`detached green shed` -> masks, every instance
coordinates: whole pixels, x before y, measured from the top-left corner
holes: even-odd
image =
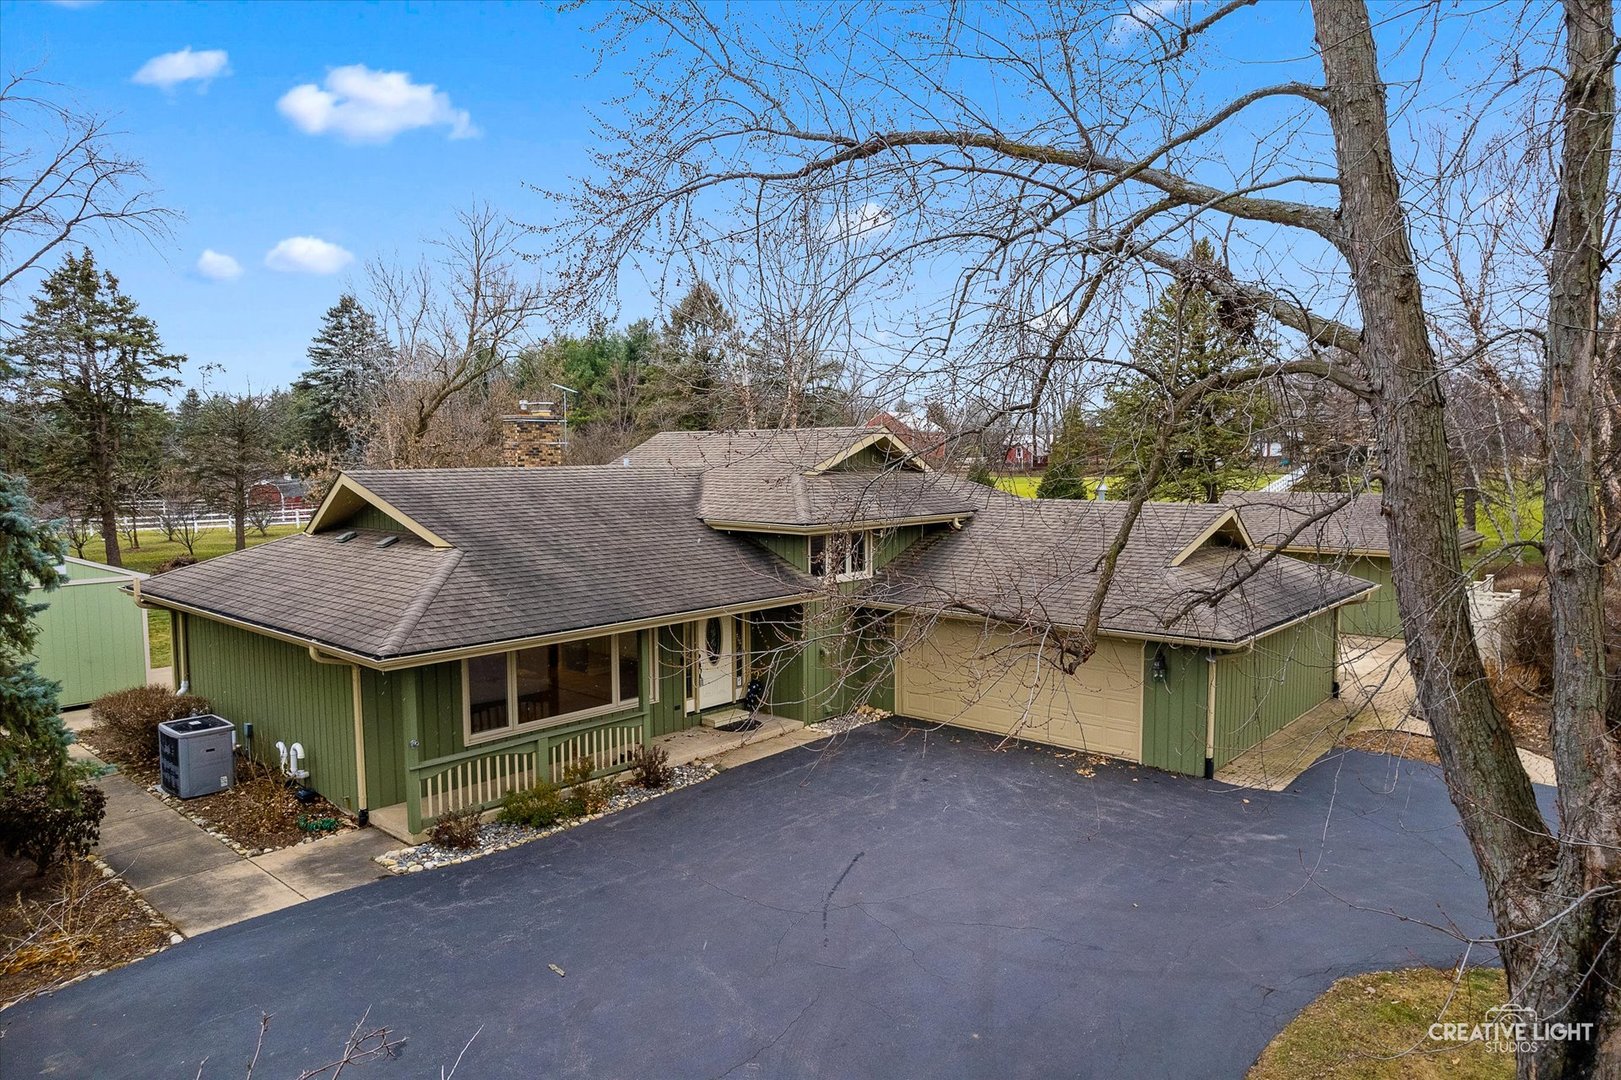
[[[59,705],[63,708],[81,706],[110,691],[146,683],[148,670],[147,615],[122,588],[146,576],[137,572],[69,557],[59,566],[60,586],[50,591],[36,586],[29,594],[29,603],[46,605],[33,619],[40,630],[33,657],[43,675],[60,683]]]

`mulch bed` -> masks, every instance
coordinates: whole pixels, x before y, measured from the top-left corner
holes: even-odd
[[[257,854],[298,844],[354,826],[353,822],[332,804],[317,795],[308,803],[300,802],[283,778],[255,762],[238,758],[236,786],[227,791],[187,800],[179,800],[158,792],[165,801],[248,854]]]
[[[162,791],[158,769],[154,763],[121,761],[96,747],[93,727],[80,741],[93,754],[116,765],[121,773],[247,857],[314,840],[355,826],[352,820],[327,800],[317,795],[308,803],[300,802],[284,779],[269,768],[239,755],[237,762],[236,786],[227,791],[181,801]]]
[[[95,858],[70,860],[38,878],[32,862],[0,858],[0,1009],[75,980],[156,953],[179,939],[173,926]]]

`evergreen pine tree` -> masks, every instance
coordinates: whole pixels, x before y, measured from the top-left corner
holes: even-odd
[[[66,504],[83,507],[98,520],[108,564],[122,565],[117,519],[134,455],[143,451],[142,433],[151,429],[152,412],[160,408],[147,395],[171,388],[183,357],[164,353],[154,322],[138,313],[136,302],[121,292],[113,274],[98,271],[90,250],[69,256],[45,279],[17,333],[3,344],[9,383],[20,398],[36,406],[37,478]]]
[[[57,712],[59,684],[43,677],[30,657],[39,633],[32,617],[44,606],[30,602],[30,590],[36,584],[49,591],[59,587],[57,567],[65,551],[60,540],[38,521],[21,478],[0,472],[0,854],[32,858],[41,874],[64,855],[86,853],[94,844],[105,805],[104,795],[87,781],[89,769],[70,760],[67,751],[71,738]]]
[[[375,316],[364,308],[354,296],[346,293],[325,314],[319,331],[306,351],[310,367],[293,383],[294,421],[300,441],[318,451],[353,452],[354,434],[346,419],[365,415],[384,378],[392,349]]]
[[[1254,365],[1260,352],[1252,336],[1225,323],[1214,298],[1199,286],[1179,281],[1162,293],[1142,318],[1132,351],[1134,364],[1156,374],[1157,379],[1134,373],[1110,387],[1096,422],[1113,494],[1126,497],[1144,482],[1157,432],[1174,421],[1169,413],[1174,398],[1189,386],[1213,375]],[[1250,487],[1261,473],[1255,451],[1256,434],[1271,421],[1271,400],[1253,385],[1205,394],[1173,422],[1167,461],[1150,497],[1170,501],[1217,502],[1224,491]],[[1198,241],[1190,256],[1195,262],[1214,262],[1214,252],[1207,241]]]
[[[1036,494],[1038,498],[1075,499],[1087,499],[1091,497],[1091,490],[1086,478],[1095,455],[1094,434],[1079,406],[1072,405],[1065,411],[1050,450],[1048,467],[1039,483]]]

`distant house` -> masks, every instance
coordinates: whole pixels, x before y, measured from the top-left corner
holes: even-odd
[[[1340,631],[1348,635],[1389,638],[1403,635],[1393,583],[1391,556],[1386,520],[1381,511],[1382,497],[1376,494],[1351,495],[1347,504],[1336,510],[1348,497],[1344,494],[1294,491],[1277,492],[1230,492],[1223,495],[1223,503],[1236,508],[1244,525],[1259,546],[1278,549],[1297,559],[1328,565],[1379,585],[1379,589],[1365,603],[1344,609],[1341,615]],[[1466,552],[1478,549],[1485,537],[1474,530],[1459,529],[1460,544]]]
[[[145,684],[148,676],[148,639],[147,616],[121,589],[146,577],[141,573],[69,557],[59,566],[59,585],[50,591],[36,587],[29,592],[29,603],[44,606],[33,618],[39,632],[32,657],[42,675],[61,684],[58,700],[62,709],[85,705],[107,692]]]
[[[1046,447],[1025,442],[1015,442],[1007,445],[1004,449],[1002,463],[1004,467],[1024,471],[1045,468],[1049,463],[1049,455]]]
[[[884,410],[866,421],[866,427],[885,430],[894,435],[932,466],[938,467],[945,461],[947,454],[947,432],[921,413],[909,411],[889,412]]]
[[[1254,570],[1260,554],[1232,507],[1148,504],[1137,521],[1102,612],[1095,654],[1083,665],[1061,651],[1086,619],[1101,554],[1121,523],[1122,505],[1017,498],[936,470],[882,426],[658,434],[614,465],[344,472],[304,532],[138,583],[141,601],[175,613],[177,673],[229,719],[254,725],[250,749],[264,758],[276,741],[303,743],[311,785],[340,807],[413,835],[448,809],[487,806],[584,758],[602,774],[624,769],[637,748],[696,725],[731,722],[745,700],[786,721],[815,723],[867,701],[914,717],[1119,757],[1187,774],[1208,773],[1330,696],[1336,675],[1336,611],[1373,591],[1367,582],[1283,556]],[[541,461],[557,427],[511,418],[503,445],[510,462]]]
[[[263,479],[249,488],[248,497],[250,504],[276,510],[301,510],[309,508],[309,487],[304,481],[289,477]]]

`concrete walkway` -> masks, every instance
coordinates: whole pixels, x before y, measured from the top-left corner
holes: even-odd
[[[1375,728],[1398,729],[1409,720],[1415,695],[1402,641],[1348,637],[1341,640],[1340,697],[1320,704],[1229,762],[1216,773],[1215,779],[1235,786],[1276,792],[1287,790],[1300,775],[1351,732]]]
[[[97,782],[108,798],[96,854],[188,937],[387,876],[372,857],[395,844],[390,838],[371,829],[350,830],[312,844],[302,844],[251,859],[246,859],[121,774],[111,772]],[[101,764],[80,746],[73,747],[74,757]]]

